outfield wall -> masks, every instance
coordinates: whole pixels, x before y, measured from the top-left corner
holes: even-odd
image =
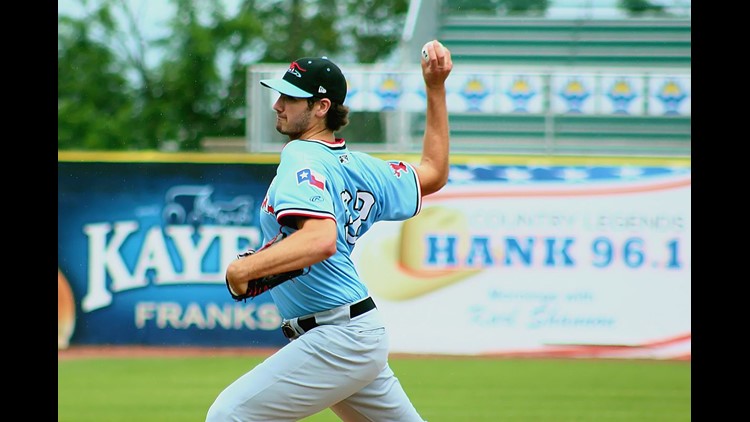
[[[691,167],[688,159],[644,158],[567,158],[453,156],[449,185],[425,199],[421,213],[407,222],[381,222],[361,238],[353,257],[390,329],[392,352],[472,355],[601,357],[689,359],[691,354]],[[261,244],[256,212],[277,165],[276,155],[121,153],[58,153],[58,347],[74,345],[234,346],[277,347],[287,343],[279,330],[281,319],[268,293],[244,304],[232,301],[224,284],[224,268],[241,250]],[[416,163],[419,157],[406,154],[402,159]]]

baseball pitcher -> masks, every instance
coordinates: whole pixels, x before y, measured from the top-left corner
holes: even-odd
[[[330,407],[343,421],[409,422],[422,420],[388,363],[388,332],[366,285],[360,279],[350,254],[360,238],[376,221],[402,221],[419,214],[423,197],[442,189],[449,177],[449,135],[445,82],[453,67],[450,51],[435,39],[422,50],[421,68],[427,96],[426,121],[421,160],[418,165],[398,160],[383,160],[348,148],[346,141],[334,134],[348,123],[347,82],[339,67],[326,57],[307,57],[293,61],[280,79],[260,80],[261,84],[280,93],[274,105],[276,130],[289,138],[281,153],[279,165],[260,208],[260,224],[265,246],[242,254],[226,268],[226,287],[234,300],[246,300],[268,290],[283,319],[282,331],[290,342],[223,390],[208,410],[206,421],[297,421]]]

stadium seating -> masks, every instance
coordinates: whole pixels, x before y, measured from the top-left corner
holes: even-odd
[[[437,36],[461,63],[494,64],[501,66],[514,65],[551,66],[652,68],[691,67],[691,21],[684,19],[561,20],[538,18],[501,18],[493,16],[447,16],[442,22]]]
[[[560,0],[552,2],[557,14],[512,16],[496,11],[472,11],[444,6],[453,2],[444,0],[442,10],[430,6],[433,2],[413,1],[400,46],[391,59],[373,66],[377,70],[392,68],[396,71],[410,71],[420,58],[416,53],[425,40],[437,38],[451,50],[456,66],[452,80],[459,80],[459,73],[484,73],[492,81],[481,87],[493,102],[507,101],[504,82],[518,74],[531,73],[542,75],[544,82],[539,88],[543,106],[526,112],[499,107],[481,111],[452,106],[450,113],[451,144],[452,152],[506,154],[664,156],[690,157],[691,152],[690,76],[691,68],[691,22],[689,1],[676,13],[653,16],[630,17],[620,11],[615,14],[614,1],[595,0],[585,1]],[[354,106],[351,116],[351,124],[342,131],[343,136],[357,141],[360,147],[374,151],[419,152],[426,120],[423,111],[358,109]],[[552,84],[564,74],[589,75],[595,86],[589,91],[596,100],[597,108],[574,113],[562,111],[552,105],[564,95]],[[251,95],[253,115],[250,150],[265,151],[278,149],[274,132],[260,123],[272,114],[267,105],[269,101],[262,91],[257,95]],[[610,85],[604,86],[605,73],[609,78],[625,76],[638,81],[631,90],[642,104],[635,112],[623,113],[601,106],[612,101]],[[668,89],[659,97],[659,88],[648,85],[673,76],[681,78],[684,83],[676,93],[684,107],[678,112],[653,110],[657,103],[670,101]],[[251,73],[250,90],[254,89],[264,68],[257,66]],[[461,91],[457,95],[466,97],[473,93]]]
[[[691,62],[691,18],[552,19],[541,17],[507,17],[449,12],[440,15],[437,36],[452,52],[454,60],[464,68],[472,65],[491,66],[499,71],[510,68],[534,71],[608,70],[612,71],[669,73],[676,70],[689,73]],[[525,115],[486,113],[451,113],[451,134],[456,151],[498,151],[506,153],[558,154],[649,155],[690,156],[691,148],[691,115],[658,116],[652,115],[629,116],[598,114],[571,115],[550,113]],[[410,128],[413,137],[417,140],[424,128],[424,113],[415,113]]]

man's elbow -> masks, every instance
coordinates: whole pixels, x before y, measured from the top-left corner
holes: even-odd
[[[331,236],[328,232],[324,235],[316,236],[309,244],[310,248],[309,251],[315,262],[319,262],[327,259],[337,253],[337,235],[336,231],[333,231]]]
[[[326,239],[321,241],[319,247],[320,252],[323,259],[327,259],[334,255],[337,251],[337,241],[336,237]]]
[[[293,234],[297,240],[297,244],[301,251],[304,251],[304,260],[311,261],[306,265],[311,265],[327,259],[337,253],[337,244],[338,230],[334,219],[311,219],[304,219],[299,226],[299,231]]]
[[[422,196],[425,196],[436,192],[443,188],[447,184],[448,178],[448,174],[437,176],[428,180],[424,181],[421,186]]]
[[[425,163],[417,168],[418,177],[422,196],[425,196],[438,191],[446,185],[449,177],[449,169],[447,165],[436,168],[428,163]]]

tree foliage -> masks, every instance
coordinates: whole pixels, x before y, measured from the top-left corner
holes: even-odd
[[[661,15],[666,14],[665,7],[659,4],[655,4],[648,0],[618,0],[617,7],[624,10],[630,16]]]
[[[301,56],[323,55],[365,63],[371,63],[383,58],[396,47],[406,15],[409,0],[241,0],[236,11],[228,13],[222,1],[169,0],[175,14],[166,22],[167,36],[154,40],[146,39],[127,0],[76,0],[85,12],[83,17],[58,15],[58,149],[133,150],[153,149],[200,150],[202,139],[207,136],[243,136],[245,128],[246,68],[252,64],[262,62],[287,63]],[[154,56],[159,58],[154,64],[146,58]]]
[[[58,34],[58,148],[111,149],[126,149],[128,146],[120,134],[128,130],[134,111],[134,105],[132,92],[124,75],[125,67],[107,47],[93,40],[90,34],[95,28],[80,21],[62,19]],[[94,12],[104,31],[111,31],[113,24],[106,9],[99,9]]]

